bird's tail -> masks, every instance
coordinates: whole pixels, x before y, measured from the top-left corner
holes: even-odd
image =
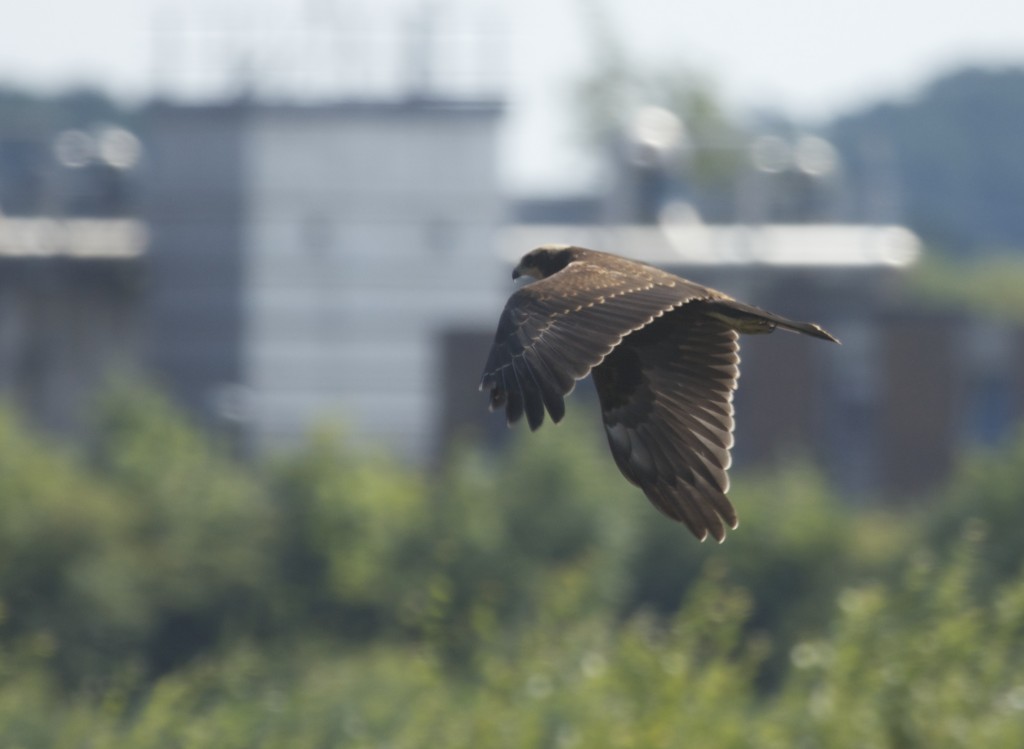
[[[708,303],[707,314],[726,323],[741,333],[754,334],[770,333],[777,327],[808,335],[840,344],[838,339],[818,325],[813,323],[794,321],[764,310],[732,300]]]

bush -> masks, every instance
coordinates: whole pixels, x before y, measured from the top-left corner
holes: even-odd
[[[104,405],[96,450],[78,457],[29,433],[8,413],[0,413],[0,736],[20,747],[307,746],[641,747],[678,746],[681,736],[702,746],[1019,746],[1024,738],[1024,583],[1014,534],[1024,476],[1023,442],[967,462],[942,502],[917,510],[868,510],[843,504],[808,465],[738,478],[733,496],[745,524],[725,545],[697,544],[682,527],[664,519],[618,475],[598,431],[570,423],[515,437],[509,451],[496,457],[465,447],[437,477],[418,473],[379,455],[363,455],[327,432],[269,464],[241,465],[152,393],[125,388]]]
[[[502,459],[467,448],[458,451],[434,487],[431,524],[429,632],[459,663],[471,658],[475,644],[493,628],[512,629],[541,615],[545,610],[556,608],[573,617],[616,608],[627,583],[624,560],[632,543],[639,505],[630,501],[632,490],[598,451],[604,448],[591,433],[571,422],[530,434],[522,433]]]
[[[0,726],[6,738],[23,747],[78,746],[86,736],[94,747],[146,749],[150,747],[410,747],[677,747],[682,739],[706,747],[853,747],[1020,746],[1024,738],[1024,648],[1024,577],[1001,589],[996,606],[985,605],[973,592],[981,534],[971,530],[948,563],[934,566],[916,554],[892,584],[873,582],[843,589],[828,630],[791,648],[791,665],[776,692],[764,696],[753,686],[766,643],[744,635],[751,597],[712,573],[705,573],[670,621],[641,614],[621,624],[596,614],[568,621],[548,611],[516,633],[484,643],[474,675],[456,676],[442,666],[443,654],[429,646],[375,645],[348,652],[306,644],[278,652],[242,646],[222,658],[196,663],[159,679],[132,704],[116,689],[103,696],[58,702],[44,690],[0,682]]]
[[[985,571],[979,582],[991,591],[993,586],[1016,577],[1020,570],[1021,556],[1020,528],[1024,525],[1024,431],[1015,440],[994,451],[970,453],[962,457],[960,465],[935,507],[928,508],[926,528],[928,546],[940,554],[945,554],[956,542],[966,526],[979,525],[985,529],[987,541],[980,553],[979,562]]]
[[[785,742],[775,742],[779,746],[798,744],[835,747],[886,746],[898,747],[973,746],[1019,746],[1024,740],[1024,651],[1020,644],[1024,629],[1024,576],[1003,587],[991,602],[975,594],[980,571],[976,560],[984,542],[979,528],[968,528],[948,564],[934,565],[928,553],[920,551],[911,558],[899,584],[891,587],[876,583],[848,588],[839,595],[839,612],[830,637],[800,644],[791,651],[795,668],[777,703],[777,717],[795,728]]]
[[[347,448],[341,436],[328,431],[317,432],[303,448],[276,461],[269,472],[278,520],[278,566],[284,586],[270,594],[278,596],[286,628],[308,629],[363,639],[415,630],[424,602],[424,592],[429,574],[431,509],[424,479],[383,455],[360,455]]]
[[[29,434],[8,409],[0,412],[0,636],[34,661],[42,658],[63,676],[81,676],[132,649],[124,644],[138,641],[147,626],[145,609],[137,605],[137,590],[126,571],[134,560],[124,560],[118,541],[127,534],[133,520],[125,514],[117,495],[82,469],[67,452]]]
[[[134,593],[132,607],[145,613],[149,623],[144,645],[144,659],[159,673],[217,645],[228,633],[258,631],[270,614],[265,590],[276,580],[272,550],[276,521],[268,492],[229,457],[225,449],[205,438],[163,399],[145,390],[128,388],[107,399],[102,408],[92,470],[117,494],[121,513],[127,520],[125,531],[108,551],[115,557],[95,573],[100,584],[122,577]]]

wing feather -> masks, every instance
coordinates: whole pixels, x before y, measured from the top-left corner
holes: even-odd
[[[548,365],[536,350],[528,347],[524,352],[524,358],[531,368],[541,388],[541,394],[544,406],[556,423],[562,419],[565,413],[564,390],[560,383],[565,382],[553,374]],[[570,379],[566,387],[570,388],[575,381]]]
[[[675,308],[716,293],[652,267],[602,255],[603,261],[574,261],[561,271],[518,290],[507,300],[481,380],[481,389],[489,389],[492,410],[504,406],[508,424],[513,424],[526,414],[531,430],[540,427],[546,411],[556,423],[565,415],[564,397],[628,335]]]
[[[709,535],[720,541],[724,539],[726,526],[736,527],[737,514],[726,496],[734,426],[732,398],[738,379],[738,335],[723,322],[706,316],[699,300],[671,312],[625,339],[594,371],[606,432],[615,461],[627,478],[641,488],[653,504],[669,516],[684,523],[700,540]]]

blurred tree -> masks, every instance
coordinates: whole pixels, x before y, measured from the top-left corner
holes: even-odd
[[[76,678],[102,667],[107,659],[121,659],[147,628],[146,615],[135,604],[131,573],[119,564],[132,564],[137,560],[121,558],[118,541],[127,533],[132,520],[123,513],[117,495],[88,474],[64,451],[30,434],[6,408],[0,412],[0,635],[6,644],[25,649],[67,678]]]
[[[115,556],[93,572],[97,587],[122,578],[134,594],[133,608],[152,619],[144,651],[150,666],[160,673],[218,644],[223,636],[233,631],[259,632],[270,614],[266,593],[275,577],[272,552],[276,519],[267,493],[230,458],[226,447],[216,445],[189,424],[164,398],[141,388],[122,386],[101,405],[93,464],[96,471],[120,496],[121,513],[130,523]]]
[[[431,522],[424,479],[386,456],[362,454],[347,446],[343,439],[328,431],[320,431],[299,450],[276,462],[269,471],[279,520],[279,555],[284,587],[280,592],[282,613],[289,626],[363,639],[399,633],[417,625],[418,614],[423,608],[424,589],[429,572],[429,529]]]
[[[1019,196],[1024,190],[1024,152],[1019,146],[1019,134],[1024,128],[1024,68],[980,69],[958,70],[939,79],[910,101],[883,104],[835,119],[826,130],[843,156],[855,194],[860,198],[860,219],[868,221],[903,221],[935,245],[969,256],[978,248],[1024,248],[1024,214],[1019,209]]]
[[[78,746],[83,736],[105,747],[452,746],[676,746],[679,735],[699,736],[701,746],[1017,746],[1024,742],[1024,588],[1016,530],[1024,481],[1024,438],[1003,451],[966,460],[944,499],[926,510],[885,512],[842,504],[810,466],[797,464],[778,474],[739,476],[732,493],[745,524],[722,546],[696,544],[681,527],[662,518],[616,473],[596,424],[580,413],[534,434],[519,429],[505,455],[462,448],[440,477],[423,476],[379,455],[365,455],[330,433],[315,434],[304,448],[265,465],[240,466],[153,393],[122,386],[101,408],[99,445],[88,461],[31,435],[9,412],[0,411],[0,736],[19,747]]]
[[[589,427],[582,410],[570,407],[570,417],[557,426],[549,425],[535,433],[519,432],[508,454],[497,460],[468,447],[458,450],[436,488],[432,520],[433,562],[430,632],[456,662],[467,662],[480,642],[533,620],[545,609],[557,610],[570,618],[615,607],[626,584],[624,558],[632,544],[636,514],[648,510],[641,494],[624,483],[605,454],[599,433]]]
[[[966,528],[976,528],[985,537],[985,543],[977,547],[975,562],[982,572],[978,577],[980,587],[987,593],[1022,573],[1019,529],[1024,522],[1024,431],[1020,431],[1015,440],[1001,449],[988,452],[977,451],[964,456],[945,493],[944,500],[929,512],[927,530],[928,547],[935,554],[945,558],[959,541]]]
[[[1024,296],[1019,292],[1024,286],[1024,259],[1021,255],[1004,252],[969,262],[931,255],[914,267],[908,275],[909,290],[916,300],[931,310],[940,313],[961,312],[990,320],[1020,324],[1024,322]]]
[[[708,77],[683,68],[655,71],[645,70],[631,59],[617,36],[602,0],[582,0],[581,4],[594,49],[594,71],[580,84],[578,98],[584,132],[604,153],[615,154],[626,149],[635,116],[644,107],[660,107],[674,114],[683,126],[677,154],[663,165],[689,201],[696,205],[701,214],[712,220],[733,219],[736,181],[747,166],[747,135],[725,112]]]
[[[678,614],[666,623],[644,615],[619,624],[601,616],[579,616],[571,622],[542,615],[482,654],[472,677],[439,668],[432,651],[392,646],[329,654],[300,644],[278,655],[243,646],[218,659],[192,664],[158,680],[135,702],[125,701],[119,687],[98,697],[62,702],[30,674],[18,683],[0,678],[0,727],[7,742],[28,749],[78,745],[83,737],[109,748],[154,749],[167,746],[273,748],[286,746],[495,747],[675,747],[681,736],[710,748],[821,746],[832,747],[1020,746],[1024,739],[1021,636],[1024,632],[1024,587],[1020,578],[1000,589],[996,605],[981,605],[972,591],[979,572],[973,562],[982,536],[970,528],[941,565],[915,555],[890,580],[851,584],[837,595],[829,629],[787,650],[790,666],[779,689],[767,696],[755,690],[755,675],[766,650],[760,638],[743,636],[750,598],[711,571],[691,590]]]
[[[796,463],[774,473],[737,476],[730,494],[740,514],[741,524],[722,545],[682,543],[675,526],[657,515],[645,519],[631,557],[625,612],[629,614],[648,608],[667,616],[676,612],[695,582],[712,569],[723,582],[749,591],[751,610],[745,626],[769,640],[774,649],[760,677],[766,684],[776,684],[784,672],[788,650],[798,640],[824,627],[831,612],[831,602],[850,578],[883,573],[892,566],[912,534],[909,525],[889,512],[856,510],[843,502],[826,484],[821,475],[811,465]]]
[[[37,137],[47,134],[52,137],[61,130],[69,128],[88,128],[99,122],[117,123],[125,127],[135,127],[137,123],[137,113],[123,107],[99,90],[83,88],[75,89],[52,95],[41,95],[11,86],[0,86],[0,135],[7,137]]]

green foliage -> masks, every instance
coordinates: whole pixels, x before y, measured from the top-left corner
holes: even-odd
[[[752,607],[747,627],[751,634],[765,638],[773,648],[760,676],[762,682],[775,683],[784,672],[788,648],[799,639],[826,626],[836,594],[843,582],[886,571],[910,535],[908,525],[888,513],[856,511],[829,491],[819,474],[806,464],[794,464],[772,474],[745,476],[736,482],[730,494],[741,516],[741,524],[721,546],[692,544],[680,537],[679,528],[656,515],[647,516],[632,558],[627,612],[649,607],[665,613],[676,611],[685,593],[711,569],[726,582],[750,592]]]
[[[682,738],[705,747],[851,747],[1020,746],[1024,738],[1024,582],[1015,531],[1024,520],[1024,439],[999,454],[973,456],[929,511],[864,509],[841,503],[809,465],[795,464],[774,474],[739,476],[732,495],[744,522],[723,546],[695,543],[682,527],[666,521],[616,473],[596,430],[577,418],[521,437],[500,457],[462,448],[438,476],[422,475],[380,455],[364,455],[333,434],[317,434],[301,449],[261,466],[241,465],[152,393],[125,387],[103,405],[95,451],[79,457],[33,436],[8,413],[0,411],[0,732],[6,745],[24,747],[473,747],[675,747]]]
[[[115,495],[83,472],[66,453],[28,434],[9,410],[0,411],[0,632],[5,641],[17,645],[20,654],[30,660],[51,659],[58,670],[93,666],[117,648],[116,642],[135,633],[144,614],[125,602],[117,588],[123,580],[114,573],[104,586],[94,586],[98,571],[117,555],[111,551],[115,539],[126,532],[129,523],[120,510]]]
[[[968,454],[962,459],[960,468],[946,490],[946,499],[934,514],[928,527],[928,547],[943,551],[950,548],[966,526],[979,527],[986,537],[986,542],[978,552],[978,563],[983,572],[979,583],[991,591],[993,586],[1012,579],[1019,574],[1022,559],[1019,529],[1024,521],[1024,484],[1021,477],[1024,464],[1024,431],[1015,440],[1001,449],[985,453],[979,452]]]
[[[97,587],[118,583],[118,595],[130,596],[129,608],[146,612],[151,625],[146,633],[146,659],[157,669],[168,668],[213,645],[228,628],[250,629],[265,614],[264,585],[273,575],[271,549],[275,520],[267,493],[217,446],[209,443],[160,397],[130,388],[105,404],[93,467],[119,497],[120,512],[127,523],[126,532],[110,550],[112,556],[94,570],[92,579]]]
[[[279,571],[282,575],[281,606],[289,627],[299,622],[313,622],[317,628],[363,637],[411,625],[423,605],[425,538],[431,515],[424,481],[381,455],[358,455],[345,449],[341,436],[324,431],[314,435],[305,448],[280,460],[270,472],[278,519]]]
[[[133,705],[115,691],[97,698],[72,700],[54,711],[53,697],[27,683],[27,688],[0,687],[0,716],[7,738],[22,747],[77,746],[88,736],[92,746],[141,749],[172,746],[263,747],[523,747],[676,747],[683,736],[705,747],[852,747],[1019,746],[1024,739],[1024,651],[1024,584],[1019,580],[1001,590],[996,605],[981,605],[971,591],[979,534],[970,531],[948,565],[934,566],[915,559],[893,584],[872,583],[843,590],[829,631],[790,650],[793,667],[775,695],[764,698],[752,686],[765,649],[759,639],[745,639],[743,624],[751,605],[747,595],[712,576],[693,588],[681,610],[668,622],[640,615],[621,625],[586,616],[570,624],[543,617],[499,647],[488,647],[472,680],[450,676],[429,647],[370,647],[357,652],[329,653],[303,646],[283,656],[241,647],[219,660],[199,663],[161,678]]]
[[[1024,323],[1024,296],[1020,293],[1024,285],[1024,259],[1004,252],[969,264],[955,262],[931,256],[923,263],[915,267],[909,276],[910,291],[923,302],[937,309],[951,309],[1009,323]]]
[[[631,543],[636,508],[628,501],[634,493],[620,478],[608,461],[593,460],[598,446],[592,432],[586,432],[570,421],[519,440],[501,464],[478,452],[466,449],[456,456],[435,489],[431,539],[433,576],[430,582],[429,626],[433,637],[456,659],[465,660],[481,637],[497,622],[507,624],[528,621],[548,606],[580,613],[608,609],[620,596],[623,585],[624,558]]]
[[[902,747],[965,746],[1015,746],[1024,740],[1024,651],[1020,644],[1024,629],[1024,577],[1003,586],[991,600],[980,600],[974,589],[980,576],[976,561],[984,536],[977,528],[968,528],[954,549],[950,563],[936,566],[925,552],[913,556],[898,585],[888,587],[877,583],[846,589],[839,595],[839,613],[829,638],[801,643],[791,651],[795,668],[777,703],[782,715],[803,713],[806,717],[796,742],[819,746],[856,747],[868,745]]]

